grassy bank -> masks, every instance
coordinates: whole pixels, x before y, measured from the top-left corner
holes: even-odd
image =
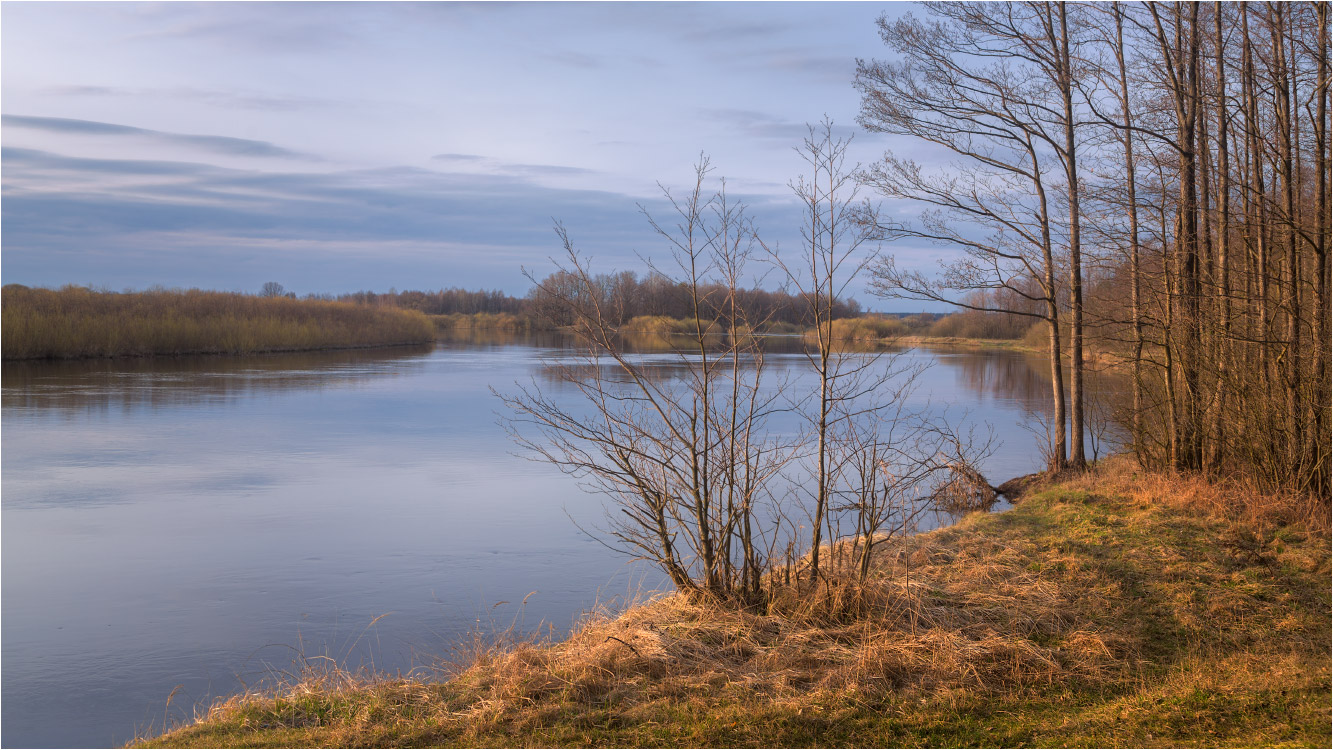
[[[1043,340],[973,338],[966,336],[931,335],[929,326],[910,326],[895,318],[862,317],[834,319],[832,333],[836,341],[847,344],[913,346],[923,345],[1045,351],[1047,346]],[[556,328],[528,316],[505,313],[486,313],[466,314],[428,315],[439,334],[450,335],[473,331],[496,331],[508,333],[522,333]],[[696,334],[694,320],[645,315],[632,318],[617,328],[620,333],[631,336],[652,336],[665,340]],[[763,335],[800,335],[812,343],[816,341],[815,331],[811,327],[781,322],[770,322],[753,332]],[[724,334],[725,326],[717,321],[708,321],[705,332],[716,337]],[[743,331],[748,333],[753,330],[747,327]]]
[[[371,307],[339,302],[256,297],[242,294],[194,290],[129,293],[98,292],[76,286],[53,290],[8,285],[0,296],[3,359],[78,358],[216,353],[231,354],[379,346],[433,341],[434,329],[425,315],[397,308]]]
[[[836,319],[831,322],[831,335],[836,344],[863,346],[939,346],[996,349],[1023,351],[1045,351],[1045,347],[1036,347],[1024,339],[1002,338],[986,338],[952,335],[939,335],[932,332],[937,326],[910,326],[897,318],[862,317]],[[817,332],[811,327],[801,332],[804,339],[812,344],[817,341]]]
[[[868,585],[837,584],[816,595],[777,591],[770,612],[740,612],[671,595],[615,615],[594,616],[568,640],[557,644],[520,643],[476,650],[450,681],[354,680],[332,670],[272,693],[239,696],[213,706],[199,722],[144,744],[148,746],[802,746],[1326,746],[1330,736],[1330,576],[1327,508],[1323,503],[1261,497],[1230,487],[1137,474],[1128,461],[1116,461],[1092,475],[1032,490],[1008,513],[970,516],[955,526],[882,547]]]

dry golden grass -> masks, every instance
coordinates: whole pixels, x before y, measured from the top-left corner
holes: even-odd
[[[907,333],[907,326],[896,318],[879,318],[859,317],[834,319],[829,324],[832,340],[835,344],[845,345],[854,342],[879,342],[889,339],[896,339]],[[803,335],[806,341],[815,342],[818,338],[816,330],[812,328],[805,331]]]
[[[1063,478],[1064,486],[1077,490],[1122,496],[1137,502],[1173,507],[1188,512],[1250,525],[1260,532],[1279,527],[1293,527],[1317,533],[1330,528],[1330,499],[1294,492],[1264,492],[1246,478],[1190,476],[1142,470],[1129,456],[1116,456],[1101,462],[1095,472]]]
[[[633,332],[663,336],[692,333],[697,332],[693,320],[678,319],[662,316],[643,315],[634,317],[621,326],[620,330],[624,332]],[[705,332],[721,331],[716,323],[709,321]]]
[[[1114,462],[1100,472],[1031,492],[1009,513],[972,515],[945,530],[877,545],[873,579],[859,585],[844,567],[857,558],[851,540],[836,542],[828,552],[833,578],[814,589],[769,583],[770,602],[760,611],[675,595],[662,596],[618,612],[596,612],[564,642],[506,641],[493,647],[473,642],[450,680],[438,681],[322,679],[269,694],[237,697],[211,708],[202,721],[145,744],[153,746],[328,745],[362,746],[665,745],[726,746],[858,745],[1312,745],[1328,740],[1330,607],[1328,525],[1285,522],[1275,499],[1237,517],[1210,493],[1228,490],[1134,473],[1132,466]]]
[[[339,302],[256,297],[242,294],[194,290],[129,293],[99,292],[77,286],[53,290],[7,285],[1,296],[4,359],[79,358],[217,353],[231,354],[393,345],[428,342],[434,337],[430,321],[421,313],[386,307],[372,307]]]
[[[453,313],[452,314],[434,315],[429,316],[437,332],[442,333],[476,330],[497,331],[507,333],[518,333],[533,330],[533,320],[510,313],[477,313],[473,314]]]

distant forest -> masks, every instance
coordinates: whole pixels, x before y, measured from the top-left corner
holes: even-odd
[[[364,291],[342,295],[335,299],[365,304],[388,305],[415,310],[432,315],[468,314],[507,314],[539,320],[549,326],[568,325],[567,309],[550,299],[553,293],[565,293],[600,306],[617,325],[642,316],[685,318],[692,316],[690,292],[686,285],[658,274],[638,275],[630,270],[617,273],[596,275],[590,288],[583,288],[576,276],[565,272],[553,273],[538,283],[523,297],[512,297],[498,290],[443,289],[436,291],[410,291],[379,293]],[[807,299],[786,292],[751,289],[740,292],[744,307],[755,320],[806,326],[811,306]],[[859,317],[863,310],[855,299],[835,300],[835,314],[839,317]],[[714,298],[721,299],[725,290],[719,284]]]

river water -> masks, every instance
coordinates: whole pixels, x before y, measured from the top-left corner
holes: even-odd
[[[5,364],[3,368],[0,669],[4,746],[113,746],[191,715],[194,707],[291,668],[296,655],[332,657],[346,666],[398,672],[433,664],[471,632],[543,626],[558,637],[591,607],[662,585],[660,577],[579,532],[603,516],[603,500],[553,468],[518,456],[496,417],[503,407],[491,391],[534,382],[560,400],[578,397],[552,375],[551,364],[570,353],[557,337],[477,337],[428,347],[277,355]],[[920,349],[900,356],[930,368],[912,399],[992,429],[1000,443],[981,468],[993,483],[1040,468],[1035,436],[1021,425],[1049,412],[1049,384],[1040,359],[1014,352]],[[800,376],[806,361],[793,344],[769,354],[768,366]]]

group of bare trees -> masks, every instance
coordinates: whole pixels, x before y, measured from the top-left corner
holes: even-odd
[[[553,368],[563,383],[583,398],[534,384],[502,397],[512,414],[509,424],[518,443],[611,498],[605,531],[611,545],[659,565],[678,589],[762,606],[778,581],[805,591],[830,579],[829,549],[842,550],[835,563],[863,579],[869,572],[871,551],[888,533],[907,531],[938,492],[958,490],[960,472],[984,449],[913,412],[908,396],[919,371],[904,358],[851,352],[833,333],[832,321],[842,313],[839,302],[873,255],[865,246],[865,210],[857,201],[852,168],[845,164],[847,148],[827,122],[813,130],[801,149],[810,174],[791,185],[805,210],[802,240],[796,249],[766,244],[724,189],[708,194],[708,162],[699,164],[694,187],[682,197],[665,191],[673,212],[668,222],[643,213],[670,252],[670,266],[652,270],[687,291],[689,329],[674,354],[642,357],[625,344],[617,329],[622,315],[561,226],[556,227],[567,257],[559,273],[534,282],[568,322],[579,344],[575,353]],[[783,277],[816,332],[801,367],[774,372],[759,335],[771,313],[745,292],[759,265]],[[854,540],[850,545],[827,546],[842,536]]]
[[[1051,389],[1050,469],[1082,468],[1090,411],[1084,385],[1086,336],[1132,370],[1131,447],[1144,465],[1249,476],[1271,487],[1326,496],[1330,487],[1328,76],[1328,4],[1127,4],[953,2],[925,5],[926,18],[880,19],[881,35],[898,60],[857,63],[865,128],[911,138],[924,163],[892,153],[860,173],[845,165],[846,149],[826,120],[803,144],[809,175],[792,184],[805,216],[797,252],[765,244],[724,190],[707,195],[705,161],[688,196],[666,195],[675,213],[669,223],[649,222],[671,249],[672,268],[653,268],[650,277],[594,274],[560,226],[568,262],[536,285],[533,296],[576,333],[582,351],[559,368],[563,382],[583,396],[579,406],[535,386],[506,397],[518,442],[612,498],[610,533],[619,547],[659,564],[679,589],[762,603],[776,578],[817,585],[828,575],[828,543],[850,531],[860,576],[867,574],[870,551],[885,530],[906,529],[926,498],[961,507],[994,495],[975,469],[976,445],[906,407],[915,372],[893,357],[849,353],[832,326],[853,281],[869,265],[872,291],[882,296],[934,301],[1041,322],[1048,333]],[[803,376],[776,383],[757,332],[778,312],[744,291],[754,263],[776,270],[813,333]],[[633,354],[616,331],[627,315],[626,290],[646,284],[676,291],[672,314],[693,324],[673,363]],[[924,241],[952,248],[937,276],[861,250],[866,240]],[[928,207],[915,223],[884,220],[855,197],[863,185]],[[795,418],[800,429],[774,428]]]
[[[915,223],[879,223],[881,237],[942,243],[955,249],[939,277],[901,269],[890,257],[874,270],[874,290],[885,296],[954,301],[958,292],[1000,291],[1030,304],[994,306],[981,296],[966,297],[963,306],[1027,314],[1048,324],[1054,410],[1052,468],[1083,464],[1084,334],[1093,335],[1132,369],[1132,405],[1126,416],[1135,453],[1144,464],[1181,470],[1244,474],[1274,488],[1328,495],[1330,489],[1329,170],[1329,7],[1327,3],[958,3],[928,4],[924,18],[880,19],[881,35],[899,59],[857,63],[864,127],[933,144],[937,167],[889,153],[865,175],[882,194],[922,202],[929,210]]]
[[[676,319],[688,318],[691,313],[693,291],[689,284],[658,271],[641,275],[631,270],[593,274],[588,285],[570,270],[558,270],[535,282],[525,297],[510,296],[499,290],[472,290],[453,288],[430,291],[407,290],[382,293],[362,291],[323,298],[369,305],[401,307],[435,315],[453,314],[502,313],[528,318],[537,328],[573,325],[574,319],[565,308],[561,298],[569,295],[595,297],[609,320],[620,325],[640,316],[659,316]],[[722,299],[733,293],[740,298],[740,302],[757,317],[772,323],[807,325],[811,302],[781,289],[768,290],[753,285],[730,292],[722,288],[706,290],[705,299]],[[833,300],[833,310],[837,317],[855,317],[862,312],[855,298],[846,297]],[[270,296],[266,285],[263,295]]]
[[[458,314],[494,313],[525,314],[529,306],[524,299],[510,296],[499,290],[469,290],[456,287],[431,291],[406,290],[402,291],[391,290],[386,293],[363,291],[340,295],[335,299],[365,305],[392,306],[415,310],[429,314]]]
[[[641,315],[686,320],[692,315],[695,291],[691,285],[660,271],[652,271],[641,276],[630,270],[595,274],[586,287],[576,274],[563,270],[551,274],[534,284],[525,301],[527,314],[562,325],[568,325],[573,320],[566,316],[560,297],[572,293],[596,296],[609,317],[624,324]],[[785,323],[801,326],[808,325],[812,301],[782,289],[767,290],[754,285],[730,291],[722,287],[703,290],[703,298],[721,300],[733,297],[756,318],[772,323]],[[859,303],[850,297],[841,297],[831,302],[838,317],[856,317],[862,312]],[[717,309],[717,318],[724,317],[723,311]]]

